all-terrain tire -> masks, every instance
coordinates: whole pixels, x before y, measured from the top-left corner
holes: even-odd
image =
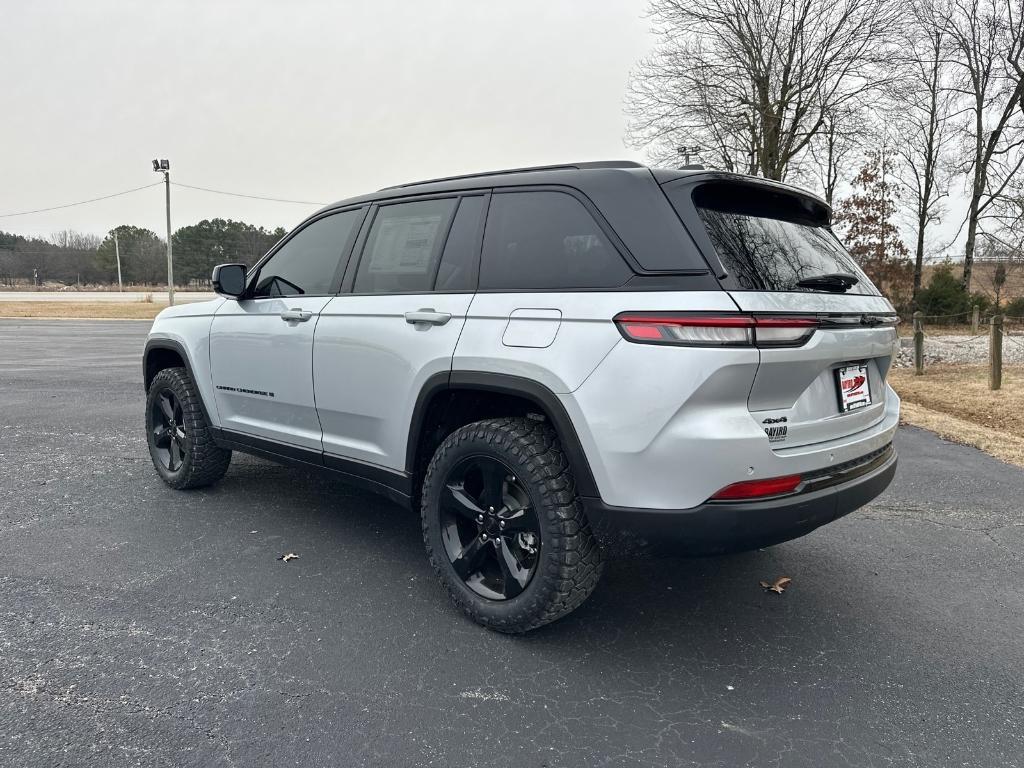
[[[544,422],[529,418],[496,418],[466,425],[448,436],[437,449],[427,469],[422,487],[421,518],[423,535],[429,559],[454,603],[477,623],[503,633],[523,633],[559,619],[579,607],[595,589],[603,570],[603,552],[592,532],[576,493],[572,469],[554,430]],[[440,497],[449,472],[461,461],[474,456],[493,457],[513,470],[529,495],[539,523],[541,536],[536,571],[521,593],[509,599],[494,601],[474,592],[456,573],[442,541]]]
[[[230,464],[232,453],[217,446],[213,439],[209,426],[204,416],[198,391],[186,369],[179,367],[163,369],[152,380],[147,395],[146,419],[147,441],[154,466],[161,477],[170,487],[180,490],[204,487],[215,483],[223,477]],[[161,394],[169,391],[180,405],[181,420],[184,436],[181,441],[183,449],[179,466],[171,469],[162,461],[155,441],[154,428],[154,409]]]

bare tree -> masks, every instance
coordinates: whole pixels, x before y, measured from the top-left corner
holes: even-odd
[[[891,45],[903,12],[896,0],[652,0],[651,14],[659,41],[653,55],[640,63],[631,80],[628,107],[631,118],[629,139],[633,145],[649,147],[653,161],[675,160],[678,146],[699,145],[704,159],[727,169],[751,172],[782,181],[814,139],[827,128],[829,120],[869,98],[881,84],[897,76],[892,67]]]
[[[60,248],[84,251],[95,251],[99,246],[103,239],[91,233],[84,233],[69,229],[66,229],[61,231],[54,233],[49,237],[49,242]]]
[[[822,129],[809,145],[816,183],[821,190],[824,198],[830,206],[834,205],[836,192],[840,183],[844,178],[844,172],[862,148],[871,129],[871,117],[862,109],[846,109],[839,113],[831,113],[827,115]]]
[[[945,60],[944,31],[936,25],[927,5],[919,2],[913,6],[913,22],[906,27],[902,47],[906,52],[906,77],[893,85],[891,92],[893,108],[890,115],[892,152],[896,160],[895,176],[913,205],[912,217],[915,234],[912,298],[915,307],[920,290],[927,242],[926,237],[928,226],[940,221],[943,213],[942,200],[948,196],[951,174],[949,151],[953,135],[951,121],[955,108],[953,95],[949,92],[950,64]]]
[[[949,89],[964,102],[965,116],[961,128],[963,147],[962,168],[970,177],[962,285],[969,290],[980,223],[993,204],[1000,200],[1024,163],[1024,62],[1024,11],[1019,0],[930,0],[929,12],[934,24],[941,32],[954,79]]]

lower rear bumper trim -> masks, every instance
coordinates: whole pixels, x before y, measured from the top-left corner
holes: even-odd
[[[674,550],[692,554],[716,554],[761,548],[799,537],[860,508],[882,493],[894,478],[898,457],[893,449],[881,464],[872,463],[871,469],[848,481],[777,499],[733,503],[713,502],[686,509],[645,509],[610,506],[598,498],[582,498],[589,520],[599,539],[605,543],[670,544]]]

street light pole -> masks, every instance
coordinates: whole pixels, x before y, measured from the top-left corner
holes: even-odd
[[[684,166],[689,166],[691,155],[699,155],[702,148],[699,146],[684,146],[686,145],[677,147],[677,152],[683,156]]]
[[[163,172],[165,184],[166,212],[167,240],[167,266],[168,300],[169,306],[174,304],[174,286],[172,252],[172,237],[170,207],[169,161],[166,159],[159,160],[155,159],[152,162],[154,172]]]

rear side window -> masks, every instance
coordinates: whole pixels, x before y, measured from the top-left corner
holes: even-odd
[[[353,291],[359,293],[429,292],[432,288],[443,243],[457,200],[449,198],[416,201],[383,206],[378,209],[366,242],[355,279]]]
[[[359,209],[330,215],[314,221],[296,233],[261,267],[253,293],[254,297],[309,295],[314,296],[331,294],[336,291],[342,269],[341,257],[348,252],[355,227],[363,215],[363,210]]]
[[[685,219],[687,206],[694,206],[715,251],[729,275],[727,287],[734,290],[781,291],[811,291],[796,284],[801,280],[826,274],[850,273],[860,280],[846,294],[878,294],[876,289],[829,228],[827,211],[809,199],[737,184],[711,184],[692,189],[666,190],[672,203]]]
[[[481,290],[588,289],[612,288],[620,286],[632,277],[632,273],[583,204],[570,194],[552,191],[496,193],[492,196],[486,226],[480,280]]]

